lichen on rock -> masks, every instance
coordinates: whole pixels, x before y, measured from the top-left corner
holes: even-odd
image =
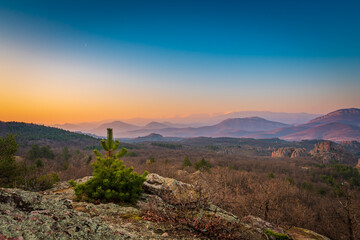
[[[66,182],[59,183],[49,190],[44,192],[38,193],[29,192],[18,189],[0,189],[0,239],[100,239],[207,239],[206,234],[198,238],[199,231],[192,233],[190,228],[184,225],[164,222],[147,220],[142,214],[152,208],[162,211],[166,214],[170,211],[186,211],[181,214],[195,216],[196,221],[218,219],[233,231],[240,237],[236,239],[263,240],[267,239],[264,229],[269,229],[279,234],[285,234],[295,240],[330,240],[325,237],[309,230],[293,227],[287,230],[254,216],[249,216],[241,219],[211,203],[205,195],[201,196],[201,204],[196,203],[199,199],[199,189],[195,186],[170,178],[165,178],[156,174],[149,174],[144,186],[145,192],[139,200],[136,205],[107,203],[108,204],[96,204],[84,202],[73,202],[74,196],[73,188]],[[75,181],[80,183],[92,177],[86,177]]]
[[[29,192],[18,189],[0,189],[0,234],[6,238],[31,239],[98,239],[102,238],[111,239],[129,239],[129,236],[121,229],[113,229],[108,225],[102,222],[100,218],[92,217],[88,214],[74,210],[71,203],[65,199],[59,200],[48,199],[37,193]]]

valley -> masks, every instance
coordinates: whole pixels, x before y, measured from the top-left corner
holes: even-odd
[[[195,185],[201,184],[213,203],[240,218],[252,215],[282,226],[291,225],[309,229],[334,239],[346,239],[348,224],[333,220],[337,214],[345,214],[347,210],[338,204],[338,200],[345,201],[348,196],[355,207],[359,198],[360,176],[359,171],[355,168],[360,157],[360,143],[356,141],[333,142],[321,139],[290,141],[277,138],[262,139],[222,137],[197,137],[189,138],[167,137],[157,134],[150,134],[149,136],[125,139],[119,144],[129,150],[122,159],[126,166],[132,166],[137,173],[147,171]],[[40,168],[24,178],[29,180],[27,188],[38,191],[52,186],[35,180],[42,174],[48,176],[57,176],[60,181],[83,178],[92,174],[92,164],[97,161],[92,149],[102,150],[98,138],[49,127],[22,123],[7,123],[1,122],[0,135],[15,134],[19,142],[16,160],[25,169],[32,168],[41,162]],[[349,181],[350,188],[341,187],[342,194],[337,193],[337,181]],[[350,213],[356,215],[360,213],[353,208]],[[356,224],[351,226],[355,232],[359,230]],[[40,154],[46,147],[48,154]],[[23,180],[18,180],[17,184],[21,185]],[[227,122],[218,126],[227,126]],[[255,117],[255,123],[260,120]],[[246,126],[251,130],[251,124]],[[36,153],[37,148],[42,151]]]

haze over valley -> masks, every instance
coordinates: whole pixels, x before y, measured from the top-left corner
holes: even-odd
[[[53,126],[72,131],[78,131],[103,137],[107,128],[113,128],[115,133],[118,138],[133,138],[148,135],[154,133],[168,137],[187,138],[204,136],[205,137],[237,137],[255,138],[259,139],[264,138],[278,138],[291,141],[296,141],[316,139],[321,139],[335,141],[360,141],[360,109],[352,108],[338,110],[321,116],[313,114],[304,114],[306,113],[295,114],[260,112],[233,113],[224,115],[216,118],[224,118],[237,115],[257,114],[261,116],[265,115],[270,119],[280,119],[291,124],[273,121],[256,116],[240,118],[228,118],[216,124],[210,125],[205,125],[212,120],[207,118],[204,123],[183,124],[167,122],[158,122],[152,121],[143,126],[136,125],[120,121],[113,121],[105,123],[91,123],[71,124],[55,125]]]
[[[360,238],[360,0],[306,0],[300,1],[278,0],[236,1],[204,0],[26,0],[0,0],[0,240],[74,239],[149,240],[356,240]]]

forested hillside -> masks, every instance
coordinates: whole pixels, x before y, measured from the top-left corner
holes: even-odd
[[[86,135],[72,132],[56,128],[40,125],[27,123],[17,122],[0,122],[0,136],[4,137],[8,134],[12,134],[16,136],[16,140],[20,146],[26,146],[34,144],[44,144],[60,146],[63,145],[75,145],[80,147],[90,145],[98,145],[98,140],[93,137]]]

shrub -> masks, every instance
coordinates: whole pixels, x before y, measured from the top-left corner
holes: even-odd
[[[200,161],[195,163],[195,166],[196,170],[203,170],[207,171],[210,170],[211,166],[212,167],[210,163],[211,162],[206,161],[203,157]]]
[[[295,183],[293,179],[294,178],[288,177],[286,179],[286,183],[287,181],[290,185],[294,185]]]
[[[72,179],[68,181],[69,185],[73,187],[74,187],[78,184]]]
[[[317,192],[321,195],[324,195],[322,196],[326,195],[326,190],[322,188],[318,188]]]
[[[184,159],[183,165],[183,169],[187,167],[191,167],[192,165],[192,163],[190,161],[188,156],[186,155]]]
[[[55,157],[55,155],[51,149],[51,147],[47,145],[48,146],[39,147],[41,146],[36,145],[32,145],[26,156],[28,159],[33,161],[39,158],[54,159]]]
[[[34,163],[36,168],[43,168],[44,166],[44,165],[43,161],[39,158],[34,162],[36,163]]]
[[[55,173],[50,173],[52,174],[48,174],[40,176],[37,180],[39,188],[40,191],[44,191],[44,190],[52,188],[54,184],[60,181],[60,180],[59,176]]]
[[[92,160],[92,156],[88,156],[88,158],[86,162],[87,165],[89,165]]]
[[[62,151],[62,154],[61,154],[64,161],[67,162],[71,156],[70,157],[70,153],[67,147],[65,146]]]
[[[15,154],[18,148],[18,144],[16,143],[15,136],[11,135],[6,135],[5,139],[0,137],[0,186],[3,187],[11,187],[13,183],[13,181],[15,181],[18,176],[18,165],[15,160]]]
[[[301,188],[308,190],[309,191],[313,191],[314,189],[312,184],[311,183],[303,182],[301,186],[303,187]]]
[[[55,157],[55,155],[51,149],[52,148],[48,145],[46,146],[44,146],[40,148],[42,157],[46,158],[47,159],[54,159]]]
[[[70,162],[68,161],[66,161],[62,163],[62,170],[66,171],[69,167],[70,166]]]
[[[149,163],[155,163],[156,161],[154,157],[152,157],[149,159]]]
[[[38,176],[39,173],[34,172],[35,169],[28,168],[29,172],[27,173],[31,175],[31,176],[23,178],[22,180],[25,181],[24,188],[24,189],[32,191],[43,191],[52,188],[54,184],[60,181],[60,180],[59,176],[55,173],[51,173]]]
[[[147,171],[140,175],[134,172],[132,167],[128,168],[125,166],[123,162],[118,159],[124,156],[128,151],[124,148],[123,148],[115,154],[114,152],[117,150],[120,145],[119,141],[113,141],[112,129],[108,129],[108,135],[107,140],[101,140],[101,144],[106,153],[103,157],[96,149],[94,152],[97,157],[96,162],[92,164],[93,168],[93,178],[83,184],[79,184],[74,187],[77,200],[82,200],[90,202],[124,202],[133,203],[138,199],[143,191],[142,186],[146,179]]]

